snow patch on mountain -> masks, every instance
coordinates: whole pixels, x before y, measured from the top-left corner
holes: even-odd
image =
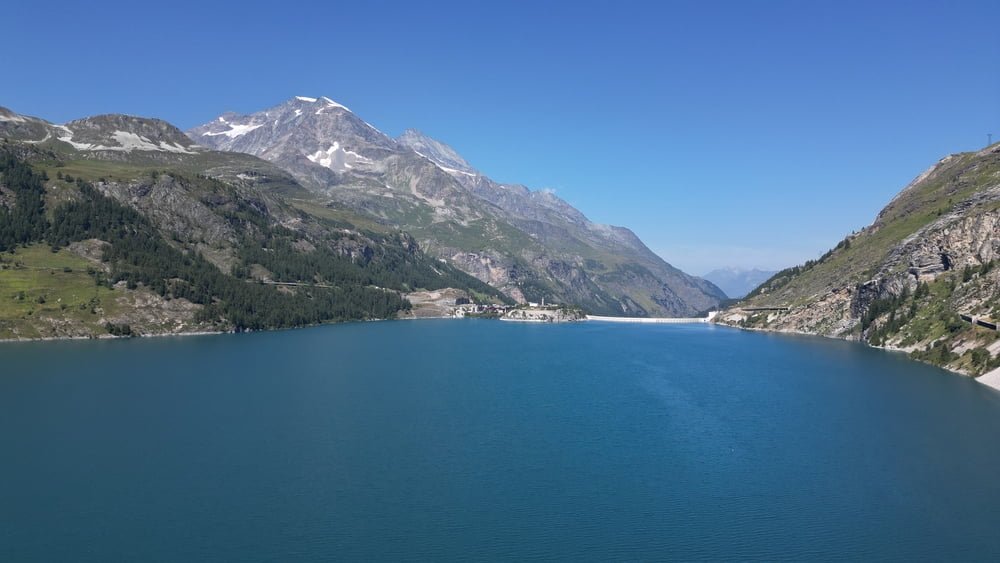
[[[435,163],[437,167],[446,172],[452,174],[459,174],[471,177],[475,177],[479,175],[479,174],[468,172],[447,167]]]
[[[124,131],[116,131],[112,136],[119,143],[120,148],[107,150],[122,150],[129,152],[133,150],[148,151],[163,151],[187,154],[193,154],[195,153],[176,143],[169,143],[163,142],[155,143],[151,140],[137,134]]]
[[[334,101],[329,98],[325,97],[320,98],[326,102],[328,106],[332,106],[340,108],[350,112],[351,110],[345,106]]]
[[[322,106],[316,110],[315,115],[321,115],[325,113],[329,110],[336,109],[342,109],[349,112],[350,110],[344,106],[334,103],[329,103],[328,105]]]
[[[335,142],[326,151],[320,150],[312,154],[307,156],[308,160],[335,171],[342,171],[353,168],[358,162],[362,162],[366,163],[371,162],[369,159],[353,151],[347,150],[340,146],[339,142]]]
[[[295,99],[303,102],[316,104],[322,102],[322,106],[316,110],[316,115],[321,114],[328,109],[339,108],[349,112],[352,111],[347,107],[327,97],[315,98],[303,96],[296,96]]]
[[[160,142],[156,143],[149,139],[134,133],[123,131],[115,131],[111,136],[119,145],[113,146],[80,142],[73,141],[73,133],[67,126],[55,126],[67,134],[58,138],[59,140],[69,144],[78,150],[93,151],[115,151],[130,152],[134,150],[143,151],[160,151],[184,154],[196,154],[194,151],[175,143]]]
[[[61,141],[69,144],[78,150],[92,150],[93,144],[73,142],[73,133],[68,127],[61,125],[57,125],[56,128],[65,132],[67,134],[56,137]]]
[[[234,124],[227,122],[224,118],[220,117],[218,121],[230,127],[230,129],[226,131],[216,132],[205,132],[204,135],[209,136],[215,136],[224,135],[232,139],[246,134],[262,126],[262,124]]]

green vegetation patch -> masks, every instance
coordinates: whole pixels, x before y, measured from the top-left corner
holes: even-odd
[[[324,205],[316,201],[304,200],[290,200],[292,206],[318,219],[324,224],[330,227],[348,229],[359,229],[379,233],[390,233],[392,229],[375,221],[346,209]]]
[[[60,335],[38,319],[45,317],[63,319],[67,322],[85,327],[93,334],[105,333],[103,325],[99,323],[100,313],[116,314],[118,310],[113,291],[107,287],[95,283],[92,265],[86,260],[66,250],[53,253],[48,245],[37,244],[0,254],[0,339],[19,338],[36,338]]]

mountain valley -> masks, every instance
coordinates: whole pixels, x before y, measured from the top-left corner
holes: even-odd
[[[327,205],[341,207],[374,217],[379,223],[411,233],[426,251],[441,257],[520,302],[544,300],[578,305],[596,314],[627,316],[691,316],[715,307],[726,296],[713,284],[675,269],[651,251],[628,229],[592,223],[584,215],[551,193],[530,190],[523,186],[497,183],[475,170],[452,148],[411,129],[394,140],[330,99],[299,96],[272,108],[250,115],[227,114],[187,132],[197,143],[220,150],[242,152],[258,156],[284,168]]]
[[[725,295],[709,282],[680,272],[655,255],[628,229],[596,224],[551,193],[496,183],[479,173],[451,148],[412,129],[393,140],[328,98],[296,98],[252,117],[227,114],[186,134],[163,120],[115,114],[89,117],[58,125],[0,107],[0,292],[8,304],[0,308],[0,339],[87,337],[254,330],[302,326],[332,321],[407,317],[413,312],[405,293],[448,290],[480,303],[548,302],[578,306],[595,314],[637,316],[690,316],[716,306]]]

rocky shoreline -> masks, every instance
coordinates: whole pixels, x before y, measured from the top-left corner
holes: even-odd
[[[889,345],[885,346],[873,346],[865,341],[838,335],[831,335],[792,329],[777,329],[754,326],[741,326],[734,321],[736,317],[724,316],[725,311],[715,317],[711,322],[725,326],[742,330],[783,334],[789,334],[821,337],[862,343],[870,347],[881,349],[885,351],[905,354],[909,357],[909,353],[914,348],[901,348]],[[968,377],[984,385],[1000,390],[1000,367],[979,376],[973,376],[965,372],[949,368],[945,366],[935,366],[959,376]],[[910,358],[913,362],[920,362],[920,360]]]

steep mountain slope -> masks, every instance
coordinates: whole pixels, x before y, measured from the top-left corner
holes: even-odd
[[[378,226],[345,210],[322,208],[313,216],[286,203],[287,196],[312,197],[294,178],[266,161],[247,154],[218,152],[197,145],[173,126],[159,120],[117,115],[96,116],[58,126],[0,108],[0,250],[5,253],[0,267],[0,291],[13,290],[18,306],[0,308],[0,338],[168,333],[201,330],[244,330],[298,326],[338,320],[393,317],[411,307],[401,294],[420,289],[457,288],[479,299],[501,299],[498,291],[448,265],[425,255],[410,235]]]
[[[301,183],[329,201],[375,217],[380,223],[413,233],[422,246],[518,300],[574,303],[598,314],[648,316],[691,315],[715,306],[724,296],[713,284],[678,271],[653,253],[628,229],[594,224],[553,194],[531,191],[523,186],[498,184],[482,175],[448,146],[410,129],[396,140],[386,136],[341,105],[326,98],[297,97],[275,107],[250,115],[227,114],[187,133],[200,144],[222,150],[246,152],[267,159],[293,174]]]
[[[473,176],[479,173],[468,162],[449,146],[426,136],[422,133],[414,129],[409,129],[396,139],[397,142],[409,148],[434,162],[447,171],[456,171]]]
[[[976,152],[951,155],[941,160],[900,192],[879,214],[871,226],[849,236],[818,260],[780,272],[740,303],[739,307],[717,317],[723,322],[743,326],[810,333],[861,340],[910,352],[915,357],[965,373],[978,374],[1000,365],[1000,345],[997,331],[974,324],[975,319],[990,327],[1000,316],[1000,269],[995,268],[1000,257],[1000,144]]]

